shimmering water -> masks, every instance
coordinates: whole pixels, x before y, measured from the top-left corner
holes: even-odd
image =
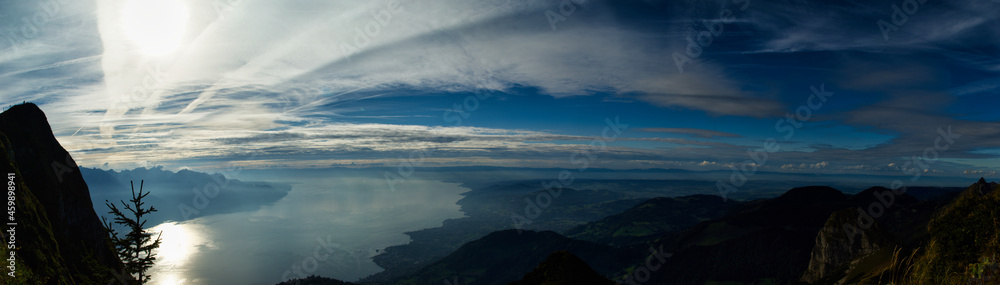
[[[154,284],[274,284],[286,278],[305,276],[312,274],[352,281],[382,271],[369,258],[387,246],[409,242],[404,232],[439,226],[443,220],[463,216],[456,203],[466,189],[452,183],[424,180],[410,180],[394,191],[389,190],[382,179],[333,177],[299,181],[287,196],[256,211],[209,216],[182,222],[170,222],[158,225],[152,229],[162,233],[163,243],[158,253],[158,261],[151,270]]]

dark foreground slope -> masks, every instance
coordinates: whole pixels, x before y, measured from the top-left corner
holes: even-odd
[[[308,276],[310,277],[292,279],[276,284],[279,285],[357,285],[354,283],[346,282],[334,279],[321,277],[317,276]]]
[[[13,237],[7,232],[3,233],[4,241],[14,240],[16,244],[17,267],[14,281],[4,283],[91,284],[105,284],[115,279],[114,274],[121,272],[122,264],[115,254],[91,201],[89,191],[75,163],[66,150],[62,148],[54,136],[44,114],[36,105],[30,103],[15,106],[0,115],[0,144],[2,148],[0,155],[0,171],[9,182],[9,173],[13,173],[15,204],[14,218],[17,225]],[[8,250],[4,247],[5,257]]]
[[[581,285],[585,284],[602,285],[611,285],[616,283],[599,274],[587,265],[584,261],[567,251],[558,251],[551,254],[540,264],[535,269],[524,276],[521,280],[509,283],[508,285]]]
[[[652,244],[666,244],[666,251],[675,253],[661,269],[653,273],[652,281],[656,283],[677,284],[702,284],[708,282],[731,282],[735,284],[776,282],[797,279],[806,268],[815,236],[831,213],[844,207],[848,196],[830,187],[804,187],[790,190],[783,195],[773,199],[752,201],[736,206],[729,215],[717,220],[701,223],[678,236],[666,236]]]
[[[373,258],[374,262],[385,270],[362,280],[366,282],[387,284],[400,277],[411,275],[435,261],[439,260],[452,253],[465,244],[483,237],[493,232],[508,229],[517,226],[514,216],[530,217],[529,209],[539,209],[535,201],[542,196],[554,198],[544,211],[531,219],[521,218],[526,224],[520,225],[522,229],[533,230],[550,230],[558,232],[621,212],[643,201],[621,193],[605,190],[577,190],[566,188],[554,195],[549,196],[550,191],[543,189],[542,183],[517,182],[510,184],[500,184],[481,187],[471,187],[472,191],[461,194],[466,197],[457,202],[466,216],[458,219],[450,219],[443,222],[442,227],[426,229],[405,233],[411,237],[411,242],[404,245],[391,246]],[[541,258],[550,253],[543,252]]]
[[[735,205],[698,196],[651,199],[625,211],[568,231],[579,237],[601,242],[595,243],[561,236],[553,232],[499,231],[468,243],[440,260],[387,284],[546,284],[606,284],[608,279],[629,284],[633,281],[653,284],[1000,284],[1000,191],[997,184],[980,181],[958,194],[948,189],[923,192],[923,200],[908,195],[905,189],[870,188],[854,195],[847,195],[833,188],[819,186],[795,188],[776,198],[751,201]],[[689,206],[704,204],[707,209],[697,210]],[[572,276],[591,276],[585,279],[576,279]],[[659,237],[648,233],[663,232]],[[701,221],[685,229],[679,228]]]
[[[859,265],[846,270],[846,276],[840,281],[855,284],[878,284],[885,283],[908,284],[1000,284],[1000,204],[1000,186],[981,179],[953,198],[945,200],[934,207],[923,207],[912,212],[913,216],[908,219],[919,219],[908,235],[912,238],[899,239],[897,234],[890,236],[893,240],[880,251],[866,256],[861,256],[850,262]],[[907,219],[878,221],[887,229],[889,222],[907,221]],[[817,282],[817,284],[833,284],[836,282]]]
[[[930,239],[920,257],[915,262],[915,271],[907,277],[911,280],[924,280],[928,284],[943,284],[963,282],[985,284],[1000,284],[1000,186],[996,183],[988,183],[982,178],[978,183],[971,186],[951,203],[943,208],[932,218],[927,227]]]
[[[578,257],[602,276],[609,276],[620,269],[620,265],[627,264],[639,256],[635,253],[595,243],[567,238],[550,231],[537,232],[531,231],[504,230],[492,233],[478,240],[470,242],[444,258],[420,270],[415,274],[397,280],[392,284],[441,284],[445,281],[458,281],[454,284],[506,284],[520,279],[527,273],[532,271],[553,252],[566,251]],[[565,268],[579,268],[579,265]]]

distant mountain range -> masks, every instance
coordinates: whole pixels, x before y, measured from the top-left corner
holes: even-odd
[[[567,230],[568,237],[552,232],[506,230],[494,232],[462,246],[456,251],[405,276],[386,281],[368,281],[361,284],[609,284],[611,280],[627,284],[1000,284],[1000,247],[997,221],[1000,217],[1000,185],[982,180],[960,191],[940,192],[919,200],[900,190],[874,187],[851,196],[832,188],[819,186],[795,188],[778,197],[738,203],[704,195],[650,199],[620,213]]]
[[[503,284],[536,278],[541,270],[548,279],[568,278],[575,275],[562,272],[549,255],[558,252],[559,259],[579,259],[603,277],[585,284],[604,284],[604,278],[624,283],[669,284],[917,284],[998,284],[1000,272],[997,220],[1000,216],[1000,191],[997,184],[981,180],[960,192],[940,193],[932,199],[919,200],[900,191],[874,187],[854,195],[846,195],[833,188],[819,186],[795,188],[776,198],[736,203],[709,196],[693,196],[649,199],[621,213],[565,231],[571,238],[551,232],[505,230],[491,233],[408,275],[384,282],[367,282],[373,284],[475,284]],[[566,280],[548,280],[553,284],[575,284]],[[669,253],[669,257],[659,261],[655,253]],[[565,271],[588,271],[576,267]]]
[[[625,246],[638,243],[642,243],[668,234],[678,232],[696,225],[701,222],[717,219],[726,214],[729,209],[739,204],[732,200],[724,201],[720,196],[704,195],[695,195],[675,198],[667,198],[663,197],[650,199],[621,213],[579,226],[573,228],[565,232],[566,236],[573,238],[617,246]]]
[[[183,221],[203,216],[255,210],[261,206],[272,203],[286,196],[291,189],[291,185],[271,182],[246,182],[235,179],[230,179],[221,174],[209,174],[187,170],[169,171],[159,167],[116,171],[81,167],[80,171],[90,186],[92,200],[102,204],[105,200],[112,201],[128,200],[131,194],[129,186],[130,181],[146,180],[144,188],[151,193],[146,202],[157,208],[158,212],[150,218],[149,223],[155,225],[165,221]]]
[[[563,189],[559,198],[544,206],[528,227],[512,230],[511,214],[524,213],[526,200],[548,192],[536,183],[489,184],[468,193],[460,203],[469,217],[446,222],[443,227],[412,233],[413,244],[389,248],[375,260],[388,270],[363,280],[359,284],[638,284],[999,284],[1000,276],[1000,185],[981,179],[967,187],[891,189],[874,186],[851,196],[828,186],[795,187],[774,198],[737,201],[702,195],[640,199],[624,191]],[[81,171],[52,135],[43,113],[33,104],[20,104],[0,114],[0,173],[15,173],[17,277],[4,283],[23,284],[108,284],[122,268],[106,238]],[[353,284],[315,276],[279,284]],[[119,183],[129,172],[118,172],[96,179],[94,183]],[[176,172],[168,178],[201,181],[207,178],[197,173]],[[281,193],[263,187],[262,201]],[[4,241],[13,237],[5,230]]]

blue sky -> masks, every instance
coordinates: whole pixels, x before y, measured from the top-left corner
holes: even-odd
[[[997,176],[1000,147],[1000,113],[995,111],[1000,80],[1000,2],[985,0],[907,2],[903,1],[636,1],[332,1],[179,0],[23,1],[0,0],[0,103],[36,102],[46,112],[59,140],[82,165],[121,168],[160,165],[210,171],[234,164],[254,168],[310,168],[337,165],[373,166],[394,165],[414,151],[435,150],[424,160],[426,166],[482,165],[520,167],[575,167],[569,157],[600,138],[608,119],[628,126],[589,166],[622,169],[659,167],[698,170],[727,170],[748,160],[747,150],[757,148],[772,137],[781,147],[756,167],[766,171],[900,175],[912,165],[950,128],[953,139],[923,160],[919,170],[932,175]],[[805,107],[810,115],[790,133],[777,122]],[[813,89],[828,96],[817,106]]]

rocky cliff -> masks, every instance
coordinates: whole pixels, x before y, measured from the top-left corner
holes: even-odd
[[[36,105],[29,103],[15,106],[0,114],[0,142],[2,149],[0,156],[0,171],[14,187],[14,219],[17,224],[13,236],[8,232],[3,233],[4,242],[15,241],[16,264],[15,279],[5,273],[6,283],[57,284],[106,284],[117,279],[113,276],[121,273],[122,265],[107,239],[107,235],[91,201],[88,187],[73,159],[55,138],[44,114]]]
[[[845,228],[845,224],[854,225],[861,214],[854,208],[839,211],[832,214],[824,226],[816,236],[816,243],[812,251],[810,260],[806,271],[800,280],[811,284],[818,283],[834,283],[854,268],[859,260],[877,252],[885,246],[885,240],[883,232],[876,222],[868,230],[859,230],[852,237]]]

